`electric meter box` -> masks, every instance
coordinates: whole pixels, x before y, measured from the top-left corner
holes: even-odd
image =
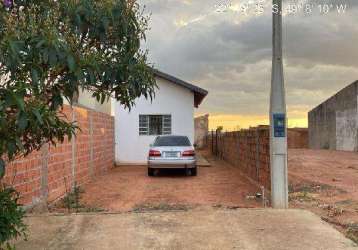
[[[281,113],[275,113],[277,114],[273,114],[274,128],[274,137],[285,137],[286,135],[286,128],[285,124],[286,122],[286,118],[285,114]]]

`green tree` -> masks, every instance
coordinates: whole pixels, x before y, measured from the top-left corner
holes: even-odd
[[[223,126],[218,126],[216,130],[217,132],[221,132],[223,130]]]
[[[9,241],[12,239],[16,239],[21,237],[28,238],[26,233],[27,227],[23,221],[23,217],[25,213],[22,208],[18,205],[19,193],[12,188],[7,188],[0,185],[0,250],[4,250],[5,249],[9,250],[14,249]]]
[[[135,1],[117,0],[1,0],[0,7],[0,84],[0,181],[5,172],[5,162],[39,149],[45,143],[55,144],[63,141],[67,136],[70,140],[77,128],[73,123],[66,121],[62,112],[63,100],[67,99],[70,103],[80,90],[90,91],[96,99],[102,103],[112,96],[122,104],[130,109],[136,98],[143,95],[147,98],[153,98],[155,82],[152,68],[148,65],[146,52],[140,49],[140,42],[144,40],[148,19]]]

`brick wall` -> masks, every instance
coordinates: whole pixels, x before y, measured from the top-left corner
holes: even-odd
[[[258,127],[239,131],[222,133],[210,132],[207,139],[207,146],[211,151],[214,154],[228,162],[234,166],[240,168],[241,171],[249,177],[261,185],[265,186],[268,189],[270,189],[270,169],[269,146],[269,126],[260,126]],[[299,128],[290,128],[288,131],[288,148],[308,148],[308,130]]]
[[[306,148],[310,147],[308,145],[309,138],[308,140],[308,129],[306,128],[292,128],[288,129],[288,148]]]
[[[71,141],[66,140],[65,142],[56,146],[44,145],[41,150],[32,153],[25,158],[21,158],[8,165],[6,169],[5,183],[14,186],[21,195],[21,203],[25,205],[33,205],[39,202],[51,202],[63,196],[74,184],[81,185],[87,182],[96,176],[104,173],[114,165],[114,118],[107,114],[88,109],[81,107],[71,107],[66,105],[63,110],[68,120],[77,122],[77,124],[81,129]]]
[[[209,133],[207,146],[213,153],[236,167],[240,168],[241,171],[249,177],[261,185],[265,186],[268,189],[270,189],[270,179],[269,146],[269,130],[265,127],[258,126],[260,127],[232,132],[220,133]]]

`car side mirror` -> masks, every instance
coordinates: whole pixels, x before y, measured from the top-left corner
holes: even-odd
[[[195,143],[193,144],[194,148],[197,148],[198,145]]]

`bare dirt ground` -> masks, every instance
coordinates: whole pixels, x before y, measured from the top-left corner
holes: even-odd
[[[302,208],[307,209],[317,214],[324,220],[332,224],[339,230],[358,243],[358,154],[353,152],[349,152],[321,150],[295,149],[289,151],[289,170],[290,196],[290,206],[296,208]]]
[[[181,210],[185,211],[207,206],[217,208],[254,208],[262,207],[261,199],[247,199],[260,190],[247,179],[238,169],[223,161],[202,152],[207,160],[211,163],[211,167],[200,167],[196,177],[186,177],[183,170],[162,171],[158,177],[148,177],[146,166],[123,166],[114,168],[107,174],[84,186],[80,202],[87,211],[95,211],[124,212],[132,211],[136,212]],[[289,171],[290,207],[309,210],[316,214],[323,220],[328,222],[358,244],[358,153],[321,150],[294,149],[289,151]]]
[[[171,209],[183,209],[202,205],[236,207],[261,207],[260,201],[253,199],[246,199],[247,195],[252,195],[259,191],[256,187],[249,182],[237,169],[222,161],[210,158],[211,167],[199,167],[197,176],[193,177],[186,177],[183,170],[161,170],[160,175],[156,177],[147,177],[147,168],[144,166],[124,166],[116,167],[107,174],[84,186],[85,193],[82,196],[81,202],[87,206],[101,208],[107,211],[124,212],[122,211],[162,209],[166,210]]]

